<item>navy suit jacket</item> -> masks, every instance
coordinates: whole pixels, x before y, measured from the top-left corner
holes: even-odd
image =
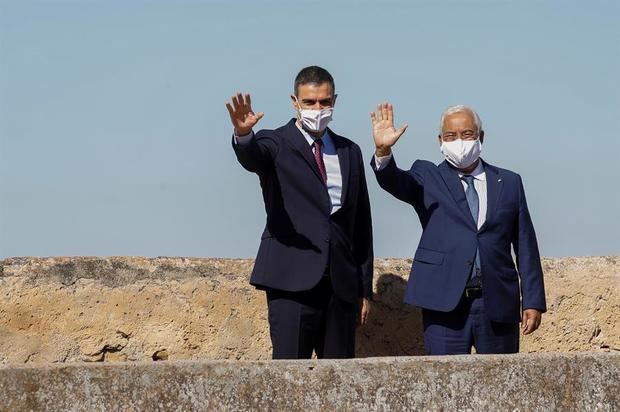
[[[257,174],[260,181],[267,218],[250,281],[252,285],[264,289],[272,288],[287,291],[304,291],[315,287],[326,272],[330,273],[334,292],[343,299],[353,303],[363,296],[370,298],[372,294],[373,257],[371,214],[361,149],[355,143],[329,130],[337,151],[343,182],[341,208],[332,215],[329,195],[313,156],[312,149],[296,125],[295,118],[276,130],[260,130],[247,145],[232,144],[238,160],[244,168]]]
[[[428,161],[416,160],[410,170],[405,171],[398,168],[393,157],[384,169],[376,171],[374,156],[371,163],[380,186],[397,198],[412,205],[417,212],[423,231],[414,259],[404,301],[428,309],[446,312],[454,310],[463,294],[465,285],[469,278],[477,246],[480,254],[484,302],[489,319],[500,322],[519,322],[522,309],[534,308],[544,312],[546,308],[543,275],[535,232],[528,209],[521,178],[518,174],[483,162],[487,184],[487,209],[486,222],[479,230],[471,215],[462,184],[456,170],[445,161],[438,166]],[[516,256],[516,268],[511,252],[511,245]]]

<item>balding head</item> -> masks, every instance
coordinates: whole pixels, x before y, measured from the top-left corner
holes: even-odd
[[[482,124],[480,119],[476,111],[469,107],[461,104],[447,108],[442,114],[440,122],[439,131],[441,135],[443,132],[444,123],[447,117],[459,113],[463,113],[468,114],[471,116],[476,128],[477,133],[478,132],[482,131]]]
[[[450,107],[443,112],[441,117],[439,135],[439,144],[443,141],[452,141],[457,139],[470,140],[474,140],[478,138],[482,141],[485,133],[482,129],[482,123],[477,113],[470,107],[463,105],[457,105]]]

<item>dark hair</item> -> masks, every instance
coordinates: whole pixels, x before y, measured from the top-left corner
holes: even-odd
[[[310,66],[302,69],[297,75],[295,79],[294,86],[294,92],[297,97],[298,91],[300,85],[309,84],[311,83],[319,85],[327,82],[330,83],[333,92],[335,92],[335,85],[334,80],[330,73],[326,70],[318,66]]]

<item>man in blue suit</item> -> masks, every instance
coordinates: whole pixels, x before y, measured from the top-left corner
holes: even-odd
[[[376,151],[371,163],[379,185],[393,196],[413,206],[418,215],[423,231],[414,259],[404,301],[423,308],[424,340],[427,353],[433,355],[470,353],[473,346],[477,353],[516,353],[519,347],[519,321],[524,334],[530,334],[539,327],[542,313],[546,311],[543,276],[535,232],[528,209],[521,177],[515,173],[492,165],[479,158],[484,135],[480,119],[474,110],[462,105],[451,107],[443,113],[440,124],[439,145],[445,160],[438,166],[428,161],[416,160],[408,171],[397,168],[391,149],[407,128],[406,124],[396,130],[394,126],[392,105],[383,102],[371,116]],[[511,253],[511,245],[516,257],[516,268]]]
[[[291,101],[297,117],[277,129],[253,132],[253,128],[264,114],[252,111],[250,95],[237,94],[226,104],[234,130],[232,145],[238,160],[245,169],[258,175],[262,191],[266,214],[266,221],[250,282],[259,289],[266,291],[268,314],[274,359],[293,358],[310,358],[314,350],[318,358],[346,358],[354,356],[356,322],[365,324],[369,311],[369,300],[372,295],[373,257],[371,215],[361,150],[354,142],[333,132],[327,125],[331,119],[336,100],[334,80],[326,70],[317,66],[303,68],[296,77]]]

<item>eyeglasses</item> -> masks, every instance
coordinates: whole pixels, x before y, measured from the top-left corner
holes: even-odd
[[[466,130],[460,133],[454,132],[446,132],[441,135],[443,140],[448,142],[456,140],[459,138],[463,140],[476,140],[480,134],[476,131],[472,130]]]

